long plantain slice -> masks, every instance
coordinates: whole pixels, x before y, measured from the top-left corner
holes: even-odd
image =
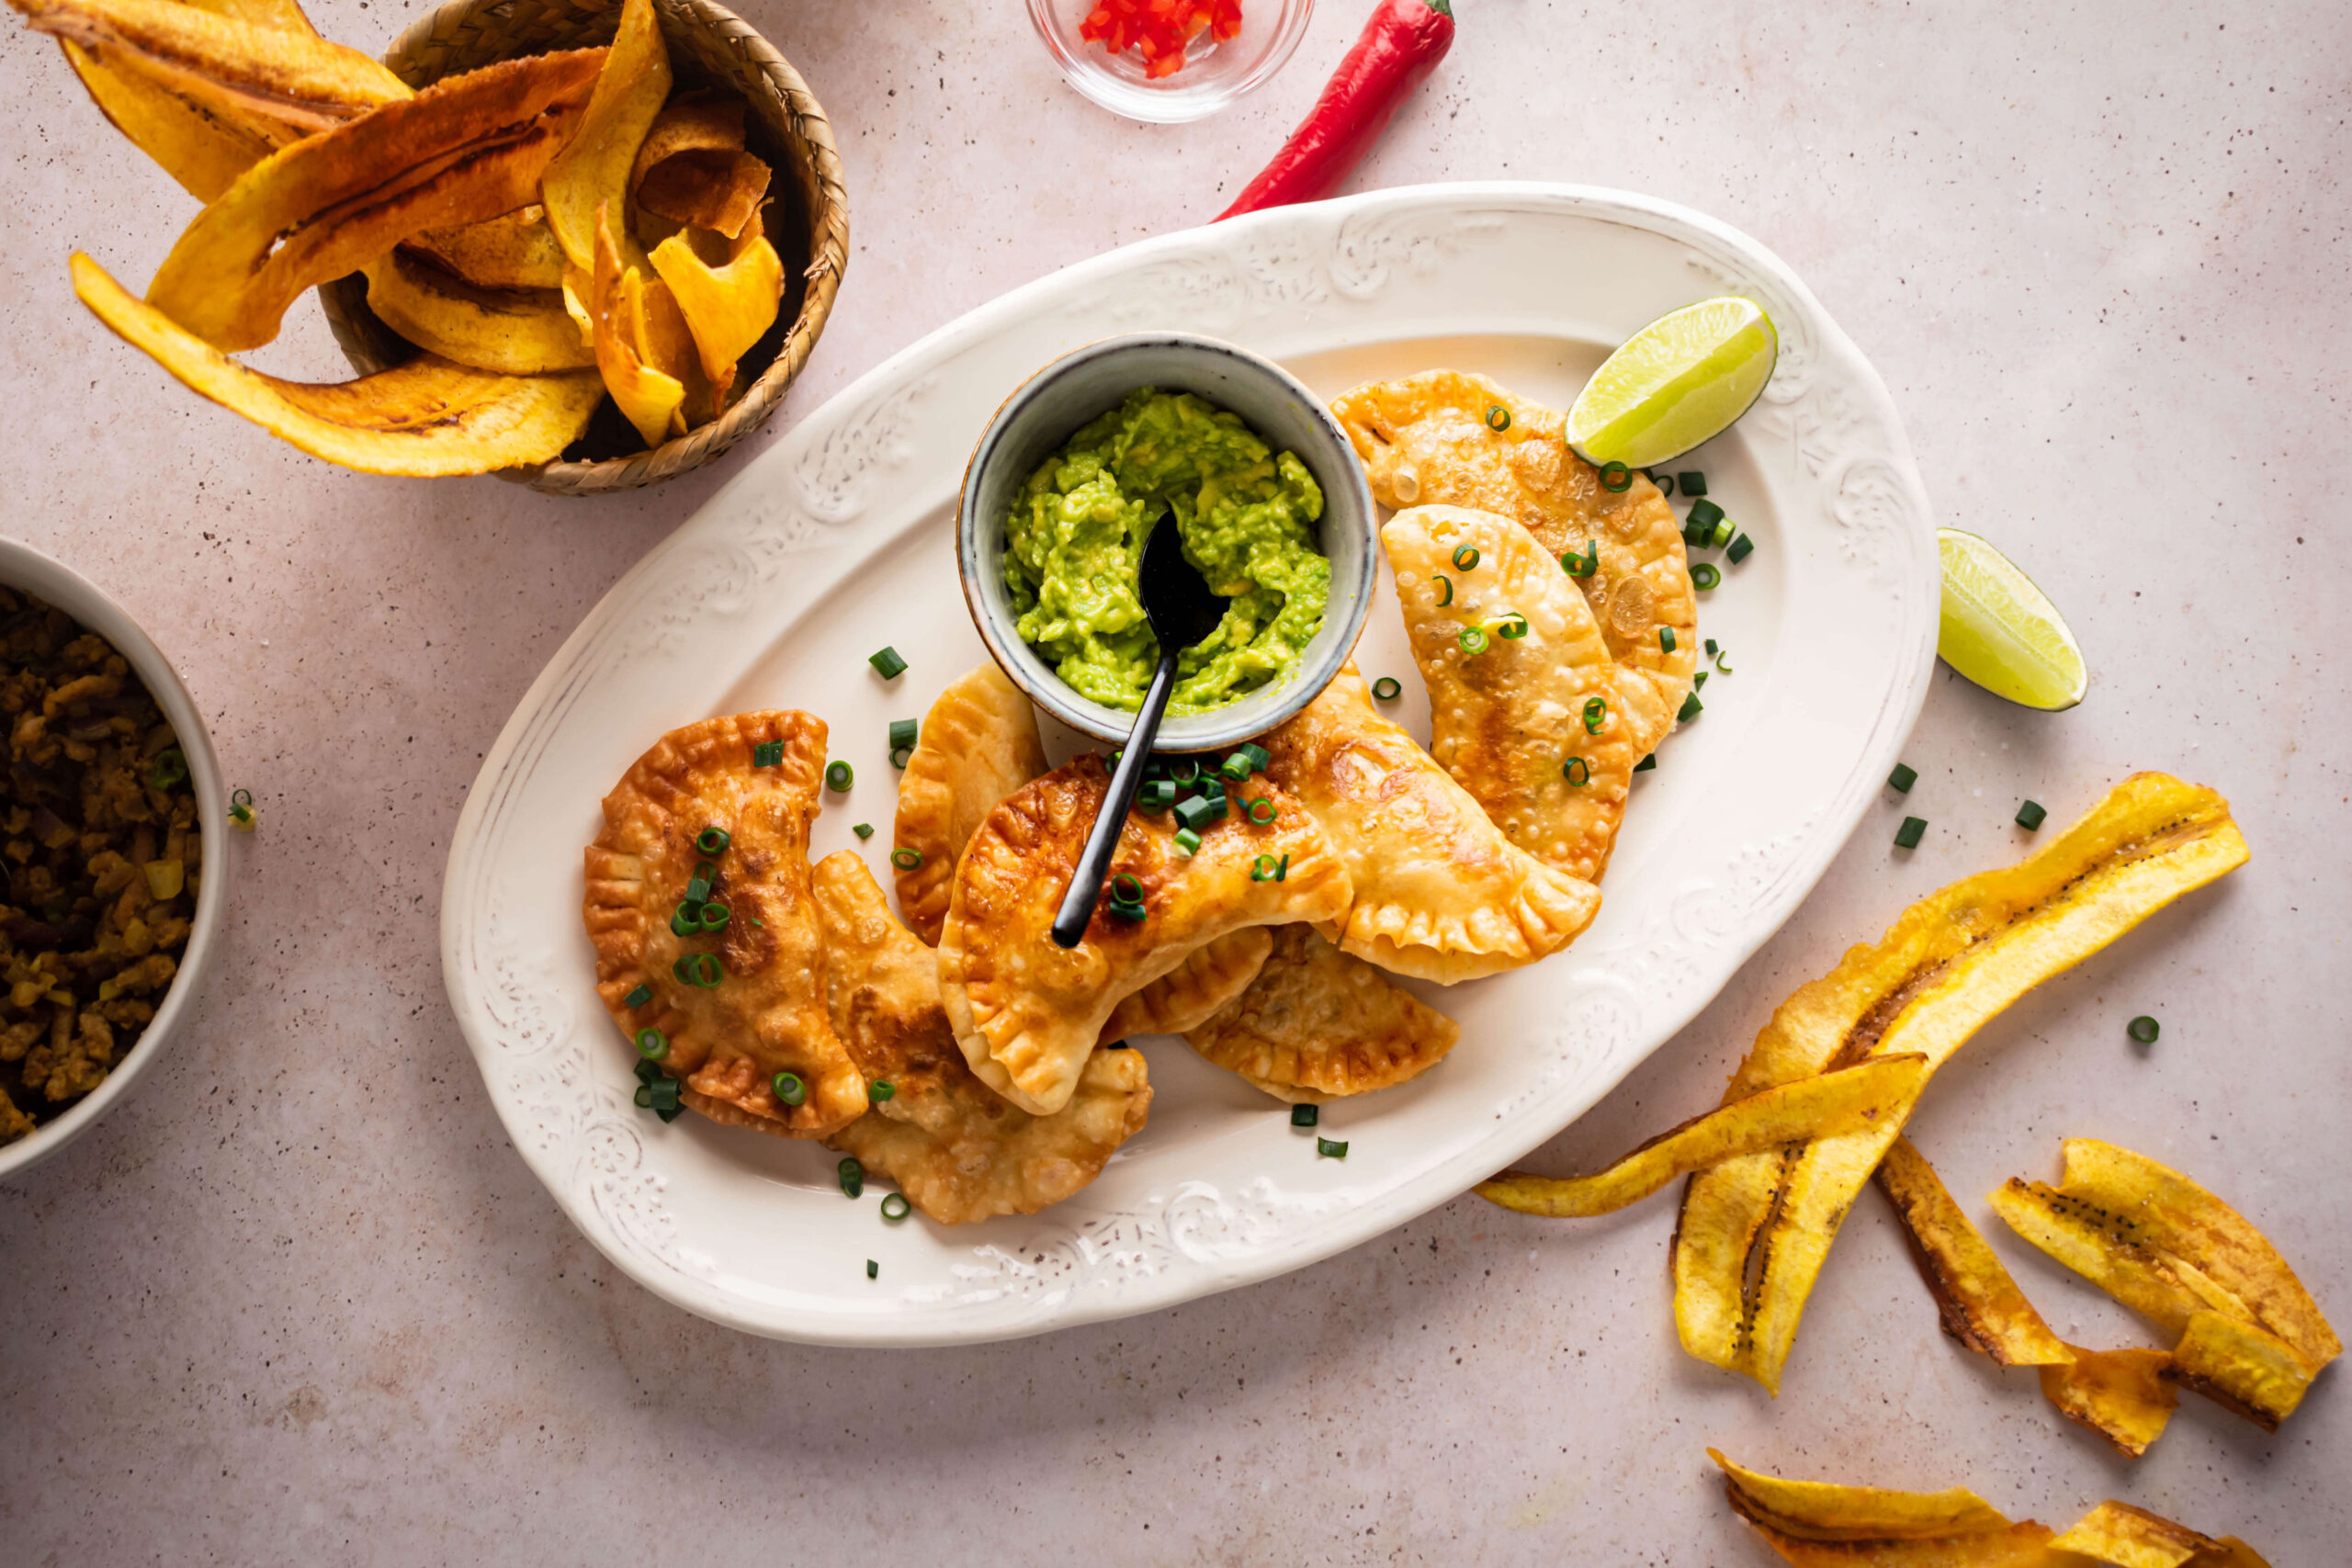
[[[210,202],[247,169],[275,150],[270,139],[173,89],[141,68],[135,56],[119,56],[106,63],[78,43],[60,40],[66,58],[96,104],[118,130],[199,200]]]
[[[2065,1365],[2075,1357],[2052,1331],[1908,1138],[1896,1137],[1874,1173],[1878,1185],[1894,1205],[1923,1274],[1939,1306],[1945,1333],[2005,1366]]]
[[[1474,1189],[1481,1198],[1521,1213],[1551,1217],[1585,1217],[1611,1213],[1645,1198],[1678,1177],[1739,1156],[1804,1140],[1863,1128],[1912,1104],[1925,1076],[1926,1057],[1907,1055],[1882,1057],[1770,1089],[1693,1119],[1644,1145],[1601,1173],[1574,1178],[1549,1178],[1514,1169],[1480,1183]]]
[[[1747,1470],[1711,1447],[1706,1451],[1724,1472],[1732,1502],[1745,1516],[1784,1534],[1824,1541],[1927,1540],[2004,1531],[2011,1522],[1979,1495],[1958,1486],[1930,1494],[1790,1480]]]
[[[2070,1363],[2041,1366],[2039,1376],[2043,1396],[2064,1416],[2099,1434],[2128,1458],[2138,1458],[2161,1435],[2177,1404],[2177,1392],[2169,1375],[2173,1358],[2163,1350],[2142,1348],[2095,1350],[2069,1345]]]
[[[355,271],[418,231],[489,219],[525,204],[595,79],[604,51],[589,49],[503,62],[455,78],[284,148],[245,173],[184,231],[149,288],[148,301],[194,334],[228,352],[271,342],[288,305],[309,287]]]
[[[594,347],[584,344],[555,289],[527,292],[476,289],[394,249],[363,268],[368,281],[368,302],[374,313],[401,337],[438,355],[473,367],[517,375],[535,375],[595,367]]]
[[[1734,1079],[1727,1101],[1869,1056],[1918,1051],[1933,1070],[2019,994],[2102,948],[2155,910],[2244,863],[2248,853],[2222,797],[2211,790],[2153,773],[2127,779],[2075,826],[2019,865],[1963,879],[1913,905],[1875,945],[1852,949],[1831,975],[1799,989],[1774,1015]],[[1866,1130],[1729,1161],[1694,1178],[1686,1195],[1673,1255],[1678,1327],[1685,1348],[1700,1359],[1752,1377],[1774,1393],[1809,1292],[1843,1215],[1905,1120],[1898,1114]]]
[[[593,372],[519,378],[484,372],[426,355],[399,367],[341,385],[321,386],[289,382],[248,369],[214,350],[122,288],[87,256],[76,253],[72,262],[76,292],[110,329],[152,356],[186,385],[315,457],[365,472],[413,476],[471,474],[551,460],[583,432],[604,389]]]
[[[575,135],[545,167],[542,197],[548,226],[571,266],[585,275],[594,271],[600,214],[609,207],[624,268],[646,269],[649,264],[626,221],[628,177],[640,148],[670,93],[673,74],[651,0],[624,0],[616,36]]]

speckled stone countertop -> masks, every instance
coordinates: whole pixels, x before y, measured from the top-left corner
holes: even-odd
[[[0,62],[15,240],[0,284],[6,525],[117,592],[179,662],[262,826],[227,848],[233,887],[222,961],[193,1026],[130,1100],[67,1154],[0,1188],[0,1562],[1407,1562],[1763,1564],[1770,1555],[1726,1509],[1703,1448],[1796,1476],[1975,1489],[2007,1512],[2061,1527],[2108,1495],[2255,1543],[2279,1567],[2342,1562],[2352,1532],[2352,1401],[2335,1370],[2276,1438],[2192,1397],[2136,1466],[2055,1416],[2032,1385],[1946,1340],[1883,1203],[1866,1194],[1816,1290],[1779,1401],[1679,1351],[1664,1269],[1672,1199],[1577,1225],[1523,1221],[1468,1198],[1307,1271],[1151,1317],[973,1349],[867,1354],[763,1343],[680,1314],[616,1274],[577,1236],[505,1142],[447,1011],[437,961],[438,888],[450,832],[481,757],[537,671],[609,583],[743,460],[633,497],[560,502],[493,481],[396,482],[327,468],[178,389],[76,305],[64,262],[78,246],[134,285],[150,275],[193,205],[107,128],[51,47],[20,33]],[[1494,175],[1568,179],[1653,192],[1722,216],[1787,257],[1880,367],[1904,413],[1940,520],[1997,540],[2064,606],[2096,668],[2090,700],[2061,716],[2011,709],[1940,671],[1908,750],[1927,843],[1896,856],[1891,796],[1785,929],[1707,1010],[1537,1162],[1580,1169],[1708,1105],[1775,1001],[1931,886],[2018,853],[2020,795],[2066,819],[2132,769],[2173,770],[2229,795],[2255,860],[2004,1015],[1939,1077],[1913,1133],[1970,1209],[2007,1175],[2054,1176],[2061,1135],[2099,1134],[2184,1167],[2263,1225],[2342,1326],[2352,1326],[2345,973],[2351,684],[2326,671],[2347,608],[2342,498],[2352,493],[2350,28],[2340,5],[1647,5],[1461,0],[1458,46],[1358,178],[1362,186]],[[1363,6],[1326,0],[1289,70],[1225,118],[1186,129],[1115,122],[1064,88],[1017,6],[744,5],[743,13],[798,63],[832,115],[850,179],[854,256],[831,328],[764,441],[881,357],[1010,287],[1120,243],[1208,219],[1282,137],[1355,31]],[[2062,1337],[2095,1346],[2152,1342],[2141,1324],[1993,1227],[1997,1246]],[[312,12],[330,37],[380,49],[420,7],[334,0]],[[313,307],[259,362],[327,378],[344,373]],[[2154,1051],[2134,1053],[2122,1024],[2141,1011],[2164,1020]]]

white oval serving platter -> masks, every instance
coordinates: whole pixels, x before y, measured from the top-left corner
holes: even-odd
[[[1295,1269],[1370,1238],[1460,1193],[1566,1126],[1694,1015],[1808,893],[1883,783],[1922,702],[1934,655],[1940,581],[1926,495],[1882,380],[1792,272],[1755,242],[1696,212],[1639,196],[1565,186],[1477,184],[1394,190],[1255,215],[1125,247],[1013,291],[897,355],[797,423],[615,586],[541,673],[487,758],[455,834],[442,904],[445,975],[455,1012],[514,1144],[582,1234],[640,1283],[687,1310],[748,1332],[811,1342],[899,1346],[981,1341],[1146,1312]],[[1163,327],[1216,334],[1279,360],[1319,394],[1434,366],[1487,371],[1521,393],[1564,408],[1610,347],[1672,307],[1724,292],[1758,299],[1780,328],[1782,354],[1764,400],[1726,434],[1684,460],[1758,547],[1701,600],[1700,624],[1731,664],[1637,784],[1595,925],[1566,953],[1517,973],[1426,995],[1464,1024],[1464,1043],[1414,1084],[1324,1109],[1323,1134],[1349,1143],[1345,1160],[1323,1158],[1282,1107],[1169,1040],[1144,1040],[1156,1095],[1148,1126],[1082,1194],[1041,1214],[956,1228],[879,1217],[880,1183],[845,1201],[829,1151],[684,1118],[667,1126],[634,1106],[633,1053],[597,1003],[581,918],[582,848],[597,829],[599,797],[662,731],[717,712],[797,705],[823,716],[857,783],[825,800],[813,852],[859,849],[887,887],[896,777],[887,761],[887,723],[922,715],[943,684],[986,657],[963,604],[952,553],[956,487],[973,442],[1004,397],[1046,361],[1104,335]],[[1357,661],[1405,682],[1396,716],[1426,739],[1427,712],[1385,579]],[[865,657],[888,642],[910,668],[886,682]]]

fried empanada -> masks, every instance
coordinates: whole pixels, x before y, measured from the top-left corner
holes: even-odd
[[[820,1139],[865,1110],[865,1085],[830,1020],[826,1003],[823,940],[811,894],[807,850],[825,756],[826,726],[811,715],[784,709],[713,718],[670,732],[639,760],[603,802],[605,829],[586,850],[585,921],[597,955],[597,992],[627,1037],[655,1029],[667,1040],[659,1065],[684,1082],[683,1101],[713,1120],[787,1137]],[[706,907],[728,911],[718,928],[678,934],[691,885],[705,863],[712,867]],[[773,1091],[774,1076],[787,1070],[803,1080],[805,1102],[788,1107]],[[706,854],[695,840],[711,828],[728,835],[724,849]],[[707,987],[680,976],[681,960],[716,980]],[[757,752],[771,746],[778,761],[761,766]],[[717,959],[716,974],[695,959]]]
[[[1272,951],[1254,982],[1244,992],[1184,1038],[1203,1058],[1236,1072],[1271,1095],[1295,1103],[1363,1093],[1407,1081],[1433,1066],[1453,1047],[1461,1035],[1458,1025],[1406,991],[1374,966],[1339,950],[1309,925],[1280,927],[1272,935]]]
[[[895,877],[900,908],[911,931],[926,943],[937,944],[950,899],[956,863],[967,841],[997,803],[1047,769],[1031,701],[990,660],[947,686],[927,713],[901,778],[895,826],[895,846],[922,856],[913,869],[899,869]]]
[[[1600,892],[1589,883],[1547,865],[1509,841],[1474,800],[1408,733],[1374,712],[1366,683],[1351,663],[1304,711],[1261,739],[1272,757],[1268,776],[1304,802],[1332,840],[1350,874],[1353,897],[1344,914],[1326,923],[1325,933],[1347,952],[1399,974],[1451,984],[1513,969],[1564,947],[1588,926],[1600,908]]]
[[[1233,931],[1190,953],[1176,968],[1120,1001],[1101,1034],[1104,1044],[1138,1033],[1181,1034],[1203,1022],[1246,989],[1261,970],[1272,946],[1272,937],[1268,928],[1258,926]]]
[[[1080,943],[1066,951],[1053,942],[1050,927],[1108,784],[1102,761],[1089,753],[1033,782],[999,805],[969,842],[959,867],[938,956],[942,999],[967,1061],[983,1081],[1025,1111],[1047,1116],[1066,1105],[1118,1001],[1176,968],[1187,955],[1227,933],[1250,926],[1338,919],[1350,906],[1349,876],[1328,836],[1298,802],[1261,776],[1227,785],[1231,808],[1199,829],[1199,849],[1189,856],[1176,847],[1173,814],[1132,814],[1124,825],[1102,899]],[[1113,886],[1122,876],[1136,879],[1147,915],[1131,920],[1112,911]],[[1250,821],[1244,802],[1268,800],[1273,821]]]
[[[819,863],[811,875],[827,943],[827,994],[833,1024],[876,1097],[865,1114],[828,1137],[829,1145],[859,1159],[870,1174],[896,1181],[913,1206],[941,1224],[965,1224],[1003,1214],[1034,1213],[1075,1193],[1095,1178],[1119,1145],[1143,1128],[1151,1099],[1144,1055],[1136,1050],[1098,1051],[1088,1059],[1068,1105],[1051,1116],[1036,1117],[1008,1103],[970,1072],[941,1006],[935,954],[891,915],[880,887],[855,852],[841,852]]]
[[[1365,467],[1373,495],[1382,505],[1451,504],[1496,513],[1520,522],[1555,558],[1597,542],[1598,568],[1578,581],[1616,661],[1641,671],[1657,691],[1668,729],[1690,687],[1698,654],[1695,597],[1679,524],[1657,488],[1637,469],[1622,493],[1606,491],[1596,469],[1566,447],[1564,414],[1519,399],[1482,376],[1442,370],[1355,388],[1330,405]],[[1673,649],[1662,648],[1661,629],[1673,631]],[[1492,422],[1498,409],[1506,416],[1498,431]],[[1648,750],[1667,731],[1663,728],[1644,747]]]
[[[1448,506],[1423,506],[1398,512],[1382,529],[1413,650],[1432,705],[1432,756],[1465,788],[1513,843],[1572,875],[1597,883],[1605,870],[1630,789],[1632,773],[1668,718],[1646,679],[1612,660],[1586,600],[1522,525],[1497,514]],[[1464,550],[1476,550],[1476,564],[1464,570],[1454,562]]]

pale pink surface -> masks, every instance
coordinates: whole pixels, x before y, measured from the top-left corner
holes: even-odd
[[[480,757],[540,665],[616,576],[739,464],[627,498],[561,502],[490,480],[413,483],[331,470],[177,389],[72,300],[63,257],[78,245],[139,288],[193,205],[106,128],[51,48],[24,37],[1,58],[19,224],[0,293],[8,528],[121,596],[182,667],[263,827],[228,848],[235,888],[218,982],[169,1061],[79,1145],[0,1192],[0,1562],[1048,1561],[1768,1562],[1723,1504],[1702,1446],[1789,1474],[1975,1490],[2058,1528],[2109,1495],[2253,1542],[2278,1564],[2335,1561],[2351,1525],[2352,1409],[2332,1372],[2276,1438],[2190,1397],[2150,1457],[2129,1469],[2007,1374],[1944,1340],[1883,1204],[1864,1197],[1815,1296],[1778,1404],[1676,1348],[1663,1268],[1671,1200],[1580,1226],[1519,1220],[1468,1199],[1329,1264],[1152,1318],[967,1351],[848,1353],[753,1341],[673,1312],[589,1252],[504,1142],[442,999],[435,922],[447,838]],[[1775,1000],[1933,886],[2019,852],[2018,797],[2067,819],[2125,772],[2160,767],[2222,788],[2255,849],[2254,863],[2012,1011],[1941,1075],[1914,1133],[2064,1337],[2098,1345],[2152,1342],[2135,1321],[2005,1236],[1978,1197],[2007,1174],[2051,1175],[2064,1134],[2105,1136],[2186,1168],[2266,1228],[2339,1323],[2352,1319],[2344,963],[2347,691],[2330,650],[2347,617],[2339,512],[2352,486],[2343,254],[2352,40],[2332,6],[2005,9],[1997,20],[1840,3],[1778,16],[1719,3],[1561,9],[1466,0],[1460,40],[1357,185],[1507,175],[1647,189],[1724,217],[1787,257],[1886,376],[1944,521],[2003,544],[2067,612],[2095,666],[2091,699],[2063,716],[2013,710],[1940,672],[1907,757],[1921,783],[1872,815],[1810,902],[1712,1008],[1540,1160],[1573,1169],[1706,1106]],[[1016,8],[782,7],[744,9],[800,65],[832,114],[851,181],[855,254],[832,326],[775,427],[957,312],[1067,262],[1212,216],[1287,131],[1361,18],[1327,5],[1288,73],[1229,115],[1189,129],[1119,123],[1065,89]],[[341,374],[314,308],[300,306],[267,368]],[[313,12],[330,36],[377,47],[421,11],[338,5]],[[1917,853],[1889,847],[1906,809],[1933,824]],[[2121,1032],[2143,1010],[2165,1023],[2144,1059]]]

